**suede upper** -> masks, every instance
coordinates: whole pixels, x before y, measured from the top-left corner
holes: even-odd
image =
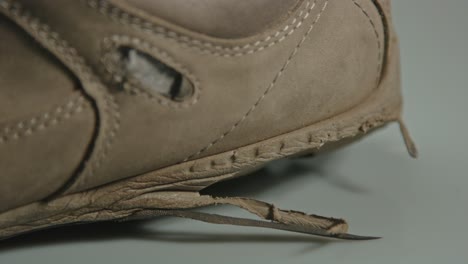
[[[148,0],[126,0],[127,3],[139,9],[140,12],[144,12],[149,15],[156,16],[183,27],[209,36],[223,38],[234,38],[249,37],[267,30],[278,25],[288,18],[300,5],[301,1],[297,0],[257,0],[253,1],[247,0],[236,1],[228,0],[160,0],[156,1]]]
[[[356,0],[315,0],[258,2],[248,11],[249,4],[244,3],[233,9],[231,1],[189,1],[194,7],[194,17],[189,17],[189,4],[184,1],[161,1],[157,3],[140,0],[63,0],[59,1],[39,0],[0,0],[0,132],[0,211],[43,199],[53,194],[73,193],[183,162],[227,151],[292,131],[347,111],[361,102],[377,88],[385,65],[387,40],[386,17],[381,14],[381,7],[388,13],[388,1]],[[193,95],[181,102],[147,92],[144,87],[133,86],[131,90],[121,89],[129,84],[121,77],[110,59],[124,47],[143,52],[176,70],[194,86]],[[238,20],[226,15],[232,9]]]

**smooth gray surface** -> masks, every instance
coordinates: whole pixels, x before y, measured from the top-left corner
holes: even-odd
[[[350,147],[318,158],[296,161],[282,161],[261,172],[234,183],[229,195],[244,195],[272,202],[283,208],[299,209],[320,214],[347,218],[353,233],[384,236],[381,240],[365,242],[328,242],[306,236],[268,230],[218,226],[178,219],[163,219],[139,223],[107,224],[73,227],[43,232],[0,243],[0,263],[255,263],[460,263],[468,263],[468,175],[466,167],[468,163],[468,104],[467,78],[468,74],[468,1],[464,0],[394,0],[394,18],[401,39],[406,110],[405,118],[418,145],[421,156],[419,160],[411,160],[406,153],[396,125],[391,126]],[[236,209],[229,208],[210,211],[236,214]]]

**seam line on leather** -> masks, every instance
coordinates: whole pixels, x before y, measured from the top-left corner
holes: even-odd
[[[378,50],[377,74],[376,79],[376,85],[378,85],[380,81],[382,72],[382,59],[383,55],[381,39],[380,38],[380,34],[379,34],[375,23],[369,14],[360,4],[355,1],[357,0],[351,0],[354,4],[354,5],[358,7],[361,11],[368,19],[371,25],[376,38],[376,39]]]
[[[83,175],[82,178],[86,180],[87,179],[94,176],[95,172],[101,167],[109,152],[113,144],[118,130],[120,126],[120,120],[119,107],[114,97],[109,95],[107,97],[105,109],[108,115],[113,116],[113,120],[112,124],[107,124],[112,127],[109,132],[108,136],[103,143],[104,145],[101,150],[99,154],[97,154],[95,159],[92,164],[89,168],[88,173]]]
[[[16,140],[20,140],[23,138],[27,137],[51,127],[59,125],[82,111],[84,106],[84,97],[80,95],[75,95],[65,103],[43,113],[30,118],[26,120],[18,121],[14,124],[8,125],[3,128],[3,133],[0,133],[0,144],[7,143]]]
[[[382,63],[379,84],[380,82],[384,76],[387,68],[387,62],[389,54],[389,47],[390,43],[389,42],[391,38],[391,32],[389,23],[390,15],[390,10],[386,11],[385,12],[384,8],[381,3],[381,0],[372,0],[372,2],[377,10],[381,19],[381,21],[383,25],[383,34],[384,32],[383,41],[384,39],[383,48]]]
[[[103,161],[106,157],[118,131],[120,126],[120,112],[119,107],[113,96],[109,94],[98,78],[92,71],[85,61],[69,43],[61,38],[58,33],[51,30],[50,26],[44,23],[34,16],[15,0],[0,0],[0,11],[17,24],[37,40],[42,46],[50,51],[67,67],[75,74],[82,85],[83,89],[87,95],[94,99],[93,104],[97,111],[95,132],[78,169],[73,174],[52,196],[63,194],[76,185],[80,187],[86,182],[88,177],[92,176],[97,168],[101,166]],[[98,101],[95,97],[101,98],[104,104],[97,107]],[[101,116],[103,110],[105,115]],[[77,183],[80,178],[82,182]]]
[[[166,52],[142,39],[125,35],[113,35],[110,37],[104,38],[103,45],[104,50],[101,56],[103,58],[107,55],[112,55],[120,46],[127,46],[139,49],[142,51],[146,52],[177,70],[178,71],[191,81],[194,87],[194,93],[188,102],[175,102],[167,98],[163,98],[148,92],[141,87],[129,84],[129,91],[124,89],[127,94],[134,96],[140,96],[156,102],[164,106],[176,108],[187,108],[197,103],[200,98],[202,91],[199,79],[195,75],[195,74],[184,65],[176,60]],[[118,78],[123,79],[122,77],[115,73],[111,64],[102,59],[101,60],[105,70],[111,79],[115,79]]]
[[[230,57],[237,57],[252,54],[273,46],[281,42],[294,33],[297,29],[301,27],[310,14],[314,7],[311,0],[307,0],[302,8],[297,11],[297,15],[292,19],[290,23],[286,25],[281,29],[259,40],[241,45],[228,46],[224,46],[212,41],[204,40],[173,31],[167,28],[153,23],[135,15],[131,14],[112,4],[104,0],[88,0],[87,5],[110,18],[123,24],[132,26],[139,30],[150,32],[154,34],[161,35],[168,39],[172,39],[181,44],[192,48],[196,48],[203,52],[217,56]]]
[[[235,123],[231,128],[206,146],[201,149],[197,152],[189,156],[182,161],[183,162],[187,161],[199,155],[207,150],[219,142],[224,138],[231,133],[250,115],[263,100],[266,96],[275,86],[277,82],[280,78],[290,63],[297,53],[299,49],[305,41],[310,33],[314,28],[316,24],[320,19],[322,14],[326,10],[329,0],[327,0],[313,22],[311,24],[306,32],[296,46],[280,70],[275,76],[270,84],[264,92],[242,117],[242,118]],[[313,5],[315,5],[318,0],[315,0]]]

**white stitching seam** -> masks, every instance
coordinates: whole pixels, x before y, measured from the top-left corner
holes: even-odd
[[[103,160],[106,156],[110,149],[120,125],[120,118],[119,107],[113,96],[105,91],[99,80],[88,66],[83,58],[78,55],[77,51],[64,40],[60,38],[58,33],[52,31],[48,25],[41,22],[34,17],[17,2],[13,0],[0,0],[0,9],[4,10],[7,16],[11,16],[14,21],[35,35],[38,40],[48,47],[53,51],[59,54],[62,58],[77,75],[91,84],[100,86],[106,94],[105,103],[106,105],[104,109],[108,116],[109,128],[103,140],[102,144],[95,146],[91,159],[88,164],[89,168],[88,172],[80,177],[85,180],[93,175],[96,169],[101,165]]]
[[[302,26],[304,22],[309,16],[315,5],[311,4],[311,0],[307,0],[304,6],[297,13],[296,17],[293,18],[290,23],[274,33],[267,36],[261,40],[241,45],[231,46],[222,46],[217,43],[198,39],[173,31],[162,26],[156,25],[139,17],[128,13],[113,5],[105,0],[87,0],[88,6],[113,19],[123,24],[132,26],[139,30],[163,36],[166,38],[175,40],[179,43],[189,47],[196,48],[202,52],[217,56],[230,57],[236,57],[250,54],[261,51],[279,43],[295,32],[298,28]]]
[[[57,125],[66,120],[69,119],[76,114],[81,112],[83,108],[84,104],[84,97],[80,95],[74,96],[64,104],[57,107],[51,110],[26,120],[21,121],[14,124],[8,125],[4,127],[2,133],[0,133],[0,144],[15,140],[19,140],[24,137],[33,135],[35,133]]]
[[[105,111],[109,114],[107,115],[112,115],[112,119],[108,120],[108,122],[112,122],[107,124],[109,127],[109,133],[106,139],[104,140],[103,145],[96,157],[93,164],[91,164],[90,168],[87,174],[83,176],[85,180],[86,179],[93,176],[96,171],[100,168],[107,156],[114,142],[117,133],[120,127],[120,118],[119,107],[114,97],[109,95],[108,95],[105,102]]]
[[[264,92],[242,117],[242,118],[235,123],[229,130],[224,133],[219,137],[197,152],[189,156],[182,161],[183,162],[187,161],[199,155],[207,150],[220,141],[233,131],[253,112],[260,103],[273,88],[291,61],[295,56],[302,45],[316,24],[320,19],[328,4],[329,0],[327,0],[324,4],[321,10],[316,17],[305,34],[304,34],[302,38],[296,46],[280,70],[276,75],[273,80],[268,87]],[[313,6],[315,6],[317,0],[315,0]]]

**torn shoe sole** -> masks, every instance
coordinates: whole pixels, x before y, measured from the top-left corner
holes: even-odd
[[[172,216],[189,218],[211,223],[271,228],[340,239],[362,240],[375,238],[347,234],[348,225],[344,220],[307,214],[296,211],[281,210],[271,204],[246,198],[236,198],[232,197],[222,198],[199,194],[199,191],[217,182],[242,175],[270,161],[307,152],[315,152],[325,145],[333,145],[354,138],[358,138],[372,129],[394,121],[399,123],[409,153],[413,156],[417,155],[416,149],[401,119],[401,94],[393,78],[383,78],[379,87],[363,102],[346,112],[297,130],[253,144],[230,151],[182,163],[82,192],[52,198],[46,201],[35,202],[0,214],[0,240],[36,230],[69,224],[114,220],[122,221],[157,216]],[[187,209],[218,204],[234,205],[258,216],[266,221],[230,217],[191,211]],[[399,74],[391,71],[388,75]]]

